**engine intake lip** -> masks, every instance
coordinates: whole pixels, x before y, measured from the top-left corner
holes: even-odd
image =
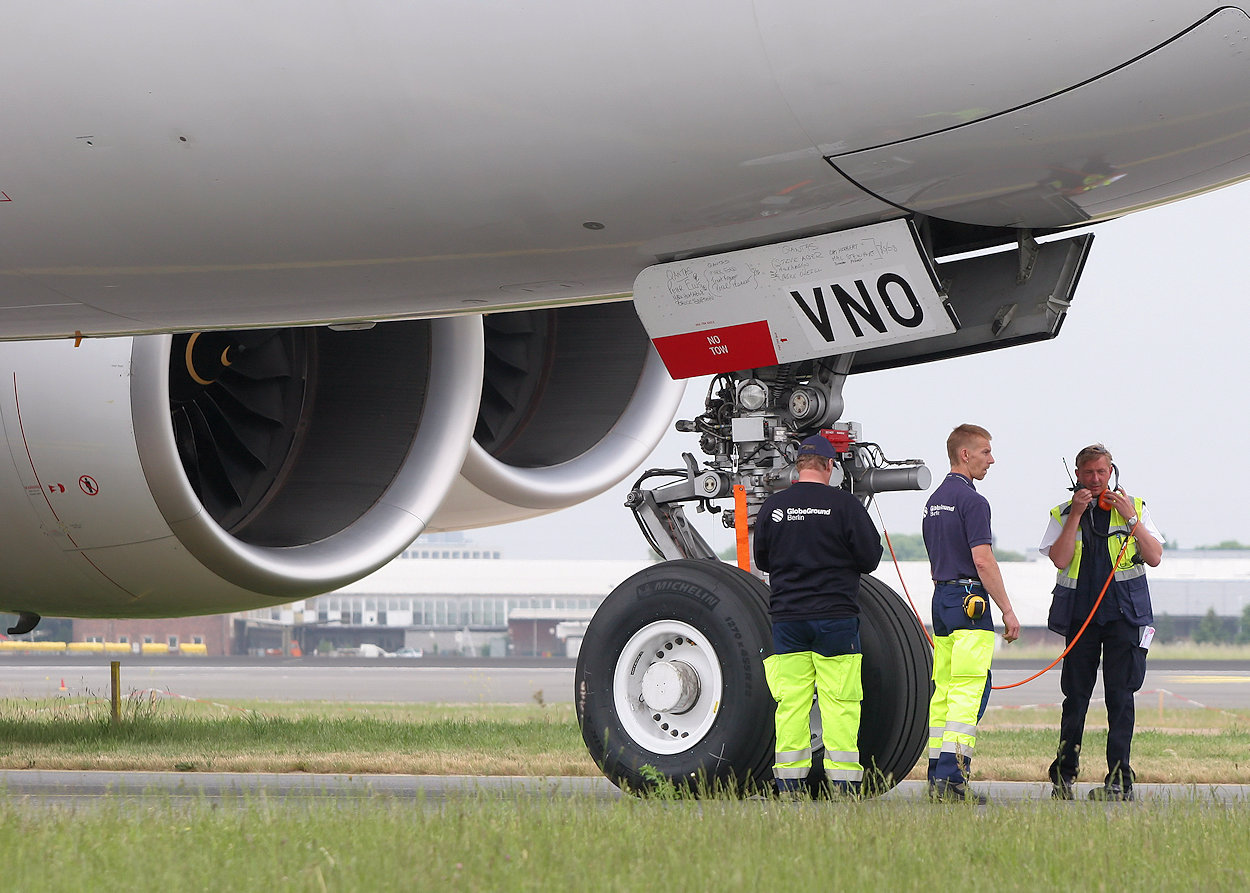
[[[654,449],[654,432],[664,430],[677,411],[686,383],[671,378],[653,347],[649,347],[637,387],[618,420],[596,444],[575,458],[555,465],[531,468],[509,465],[493,457],[475,441],[470,443],[461,475],[478,489],[514,506],[542,510],[561,509],[598,495],[631,474]]]
[[[475,426],[481,387],[484,350],[481,317],[470,316],[431,320],[430,379],[418,430],[396,475],[377,502],[347,528],[315,542],[289,546],[260,546],[246,543],[229,534],[211,518],[190,485],[180,459],[169,414],[168,364],[172,335],[134,337],[131,390],[135,436],[140,459],[154,499],[167,524],[184,547],[208,569],[234,585],[258,593],[294,599],[335,589],[354,581],[381,567],[417,538],[455,481]]]

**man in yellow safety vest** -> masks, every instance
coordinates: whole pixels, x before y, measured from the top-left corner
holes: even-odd
[[[1082,448],[1075,458],[1077,485],[1071,500],[1053,507],[1039,551],[1050,558],[1058,572],[1047,626],[1071,644],[1088,619],[1089,623],[1063,661],[1060,686],[1064,695],[1058,753],[1049,770],[1053,798],[1072,800],[1087,710],[1101,658],[1109,729],[1106,750],[1108,769],[1103,786],[1090,792],[1091,799],[1132,800],[1134,775],[1129,761],[1135,720],[1134,696],[1144,683],[1146,654],[1153,635],[1153,615],[1144,566],[1157,567],[1161,560],[1163,538],[1141,500],[1109,487],[1114,469],[1111,452],[1100,443]],[[1094,607],[1105,585],[1107,589],[1095,612]]]

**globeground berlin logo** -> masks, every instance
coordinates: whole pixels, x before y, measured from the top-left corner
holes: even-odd
[[[775,523],[781,523],[784,519],[785,516],[783,510],[778,508],[774,510],[771,514],[772,521]]]

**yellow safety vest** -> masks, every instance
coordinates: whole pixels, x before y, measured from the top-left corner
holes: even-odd
[[[1124,536],[1128,537],[1130,529],[1125,518],[1112,508],[1106,542],[1111,562],[1116,564],[1114,578],[1119,583],[1142,576],[1146,573],[1146,565],[1132,561],[1138,554],[1136,537],[1129,537],[1128,544],[1121,557]],[[1082,538],[1078,536],[1075,542],[1075,548],[1072,560],[1066,569],[1057,571],[1057,585],[1069,589],[1076,589],[1083,548]],[[1052,518],[1062,526],[1065,511],[1072,504],[1068,501],[1053,508],[1050,513]],[[1140,525],[1144,509],[1144,500],[1133,496],[1134,510]]]

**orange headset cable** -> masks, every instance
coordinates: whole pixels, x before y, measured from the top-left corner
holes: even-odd
[[[1135,532],[1141,521],[1140,516],[1126,538],[1117,556],[1110,573],[1103,585],[1090,613],[1074,638],[1057,658],[1044,668],[1036,673],[1018,682],[999,686],[991,686],[991,690],[1003,690],[1020,686],[1037,678],[1054,667],[1071,651],[1094,617],[1102,600],[1114,577],[1115,572]]]
[[[1071,651],[1094,617],[1102,600],[1114,577],[1115,570],[1127,549],[1128,545],[1141,521],[1140,517],[1126,538],[1114,563],[1110,574],[1104,583],[1090,613],[1074,638],[1065,648],[1061,654],[1045,667],[1034,674],[1018,682],[999,686],[991,686],[991,690],[1002,690],[1017,687],[1032,681],[1052,669]],[[885,539],[897,574],[907,600],[931,647],[935,646],[934,641],[923,621],[903,579],[899,562],[894,551],[889,534],[878,506],[874,503]]]

